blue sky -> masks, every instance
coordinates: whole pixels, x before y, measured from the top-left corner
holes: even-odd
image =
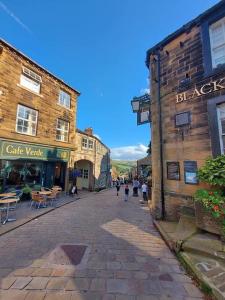
[[[218,2],[214,0],[173,0],[169,1],[163,0],[63,0],[40,0],[36,1],[22,0],[0,0],[0,23],[1,37],[82,93],[79,99],[78,106],[77,124],[80,129],[91,126],[104,143],[112,149],[112,157],[120,159],[135,159],[145,156],[146,148],[150,139],[150,129],[149,124],[136,126],[136,115],[131,112],[130,100],[135,96],[141,95],[148,86],[148,71],[145,65],[146,50],[155,44],[187,22]]]

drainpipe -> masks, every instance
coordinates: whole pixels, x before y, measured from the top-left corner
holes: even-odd
[[[159,116],[158,120],[159,124],[159,129],[160,149],[160,163],[161,183],[160,185],[161,189],[161,198],[162,220],[166,219],[165,218],[165,207],[164,188],[164,177],[163,158],[163,141],[162,122],[162,118],[161,99],[161,89],[160,91],[161,86],[160,67],[160,50],[159,48],[156,54],[157,58],[157,100],[159,112]]]

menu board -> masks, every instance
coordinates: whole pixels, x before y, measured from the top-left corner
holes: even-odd
[[[167,179],[172,180],[180,180],[180,169],[179,162],[167,162]]]
[[[195,161],[184,161],[184,179],[186,184],[198,184],[197,171],[197,162]]]

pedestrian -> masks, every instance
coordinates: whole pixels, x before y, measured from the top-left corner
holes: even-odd
[[[120,181],[118,177],[116,183],[117,197],[119,195],[120,187]]]
[[[76,195],[74,194],[78,195],[78,192],[76,184],[73,184],[71,191],[72,196]]]
[[[138,179],[134,179],[133,182],[133,195],[134,197],[138,197],[138,191],[139,183]]]
[[[129,187],[127,184],[125,187],[125,196],[124,200],[125,202],[128,201],[129,193]]]
[[[148,188],[145,182],[144,182],[141,188],[142,189],[143,201],[147,201],[148,200],[147,197],[147,190]]]

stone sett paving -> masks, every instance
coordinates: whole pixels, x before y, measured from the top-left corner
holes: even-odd
[[[171,299],[175,300],[204,299],[202,294],[185,273],[154,227],[148,208],[140,206],[138,198],[130,198],[127,203],[123,201],[122,194],[117,198],[115,190],[109,190],[96,194],[92,193],[87,197],[53,211],[5,235],[0,237],[0,300],[113,300],[142,300]],[[49,254],[61,244],[88,245],[80,265],[62,265],[51,262]]]

